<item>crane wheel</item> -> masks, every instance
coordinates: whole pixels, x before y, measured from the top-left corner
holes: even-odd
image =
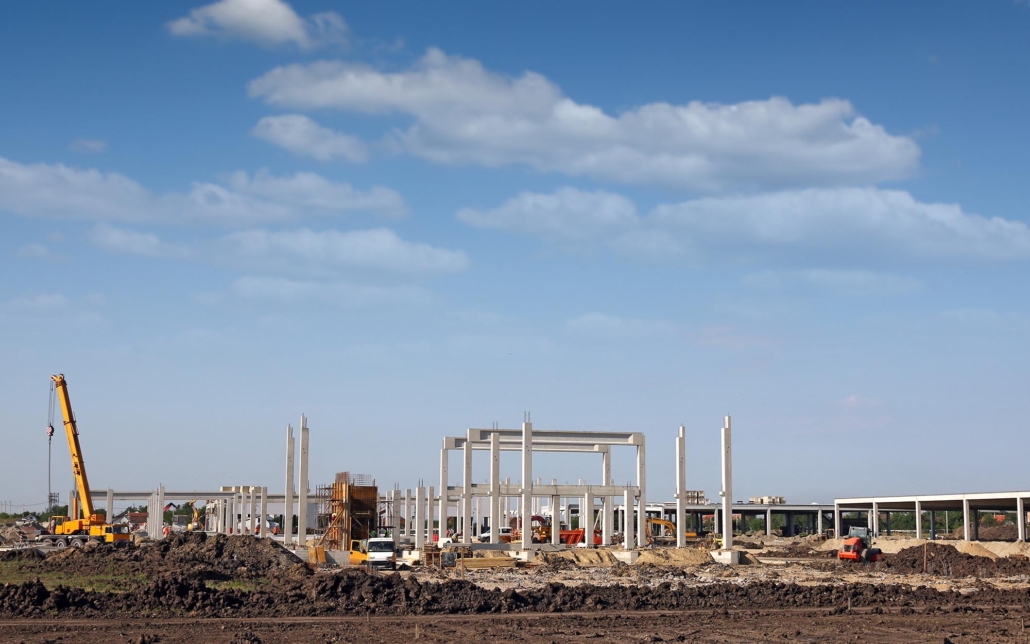
[[[59,549],[63,549],[67,547],[68,543],[63,539],[59,539],[54,542],[55,547]]]
[[[75,539],[71,541],[71,543],[72,547],[79,548],[83,547],[83,541],[79,539]]]

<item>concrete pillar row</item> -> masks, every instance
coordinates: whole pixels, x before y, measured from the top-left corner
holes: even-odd
[[[299,488],[298,503],[298,544],[305,547],[307,543],[308,481],[309,432],[306,421],[306,416],[302,413],[300,432],[300,460],[298,484]]]

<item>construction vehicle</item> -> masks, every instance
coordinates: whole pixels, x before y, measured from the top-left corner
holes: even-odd
[[[51,516],[48,526],[48,533],[36,537],[38,542],[47,543],[63,549],[68,546],[80,547],[88,541],[104,542],[119,545],[127,545],[131,543],[128,524],[109,524],[105,516],[95,512],[90,491],[75,419],[73,414],[65,378],[61,374],[52,376],[54,391],[60,402],[71,455],[72,468],[75,480],[77,495],[71,499],[69,516]]]
[[[878,548],[870,548],[871,538],[869,528],[852,527],[847,538],[845,538],[843,547],[838,552],[838,559],[844,561],[852,561],[866,563],[879,561],[882,557],[882,551]]]
[[[671,545],[676,543],[676,525],[670,521],[663,519],[651,517],[647,517],[646,522],[646,536],[647,544],[651,546],[662,545]],[[660,528],[659,534],[655,534],[654,527],[656,526]]]
[[[194,500],[178,505],[174,503],[168,503],[164,508],[164,512],[168,511],[172,508],[179,509],[184,507],[190,509],[193,513],[190,521],[185,528],[186,531],[204,531],[203,513],[196,505],[198,500]]]

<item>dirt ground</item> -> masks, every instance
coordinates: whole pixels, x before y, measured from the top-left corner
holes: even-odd
[[[548,554],[529,567],[455,571],[421,570],[370,575],[361,568],[314,572],[277,544],[244,536],[186,534],[127,550],[101,546],[42,555],[33,550],[0,552],[0,642],[233,642],[366,642],[504,640],[539,642],[615,641],[627,642],[694,641],[726,642],[793,641],[1029,642],[1024,622],[1030,621],[1030,564],[1022,544],[927,544],[909,539],[885,543],[886,560],[872,565],[844,564],[833,559],[831,542],[770,540],[748,543],[747,565],[726,567],[713,563],[705,551],[664,549],[644,551],[635,565],[621,563],[608,551],[587,549]]]

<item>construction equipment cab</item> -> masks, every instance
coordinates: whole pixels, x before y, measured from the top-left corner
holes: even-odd
[[[88,541],[93,541],[124,545],[132,543],[128,524],[111,524],[106,521],[106,516],[97,514],[94,509],[77,430],[64,375],[52,375],[53,388],[61,405],[64,421],[64,425],[70,449],[73,474],[75,479],[77,496],[70,500],[70,516],[51,516],[48,526],[48,534],[41,535],[35,540],[62,548],[69,546],[80,547]]]
[[[882,557],[882,551],[878,548],[871,548],[867,546],[871,543],[870,531],[866,528],[852,527],[847,538],[845,538],[843,547],[838,551],[838,559],[844,561],[853,561],[865,563],[879,561]]]

